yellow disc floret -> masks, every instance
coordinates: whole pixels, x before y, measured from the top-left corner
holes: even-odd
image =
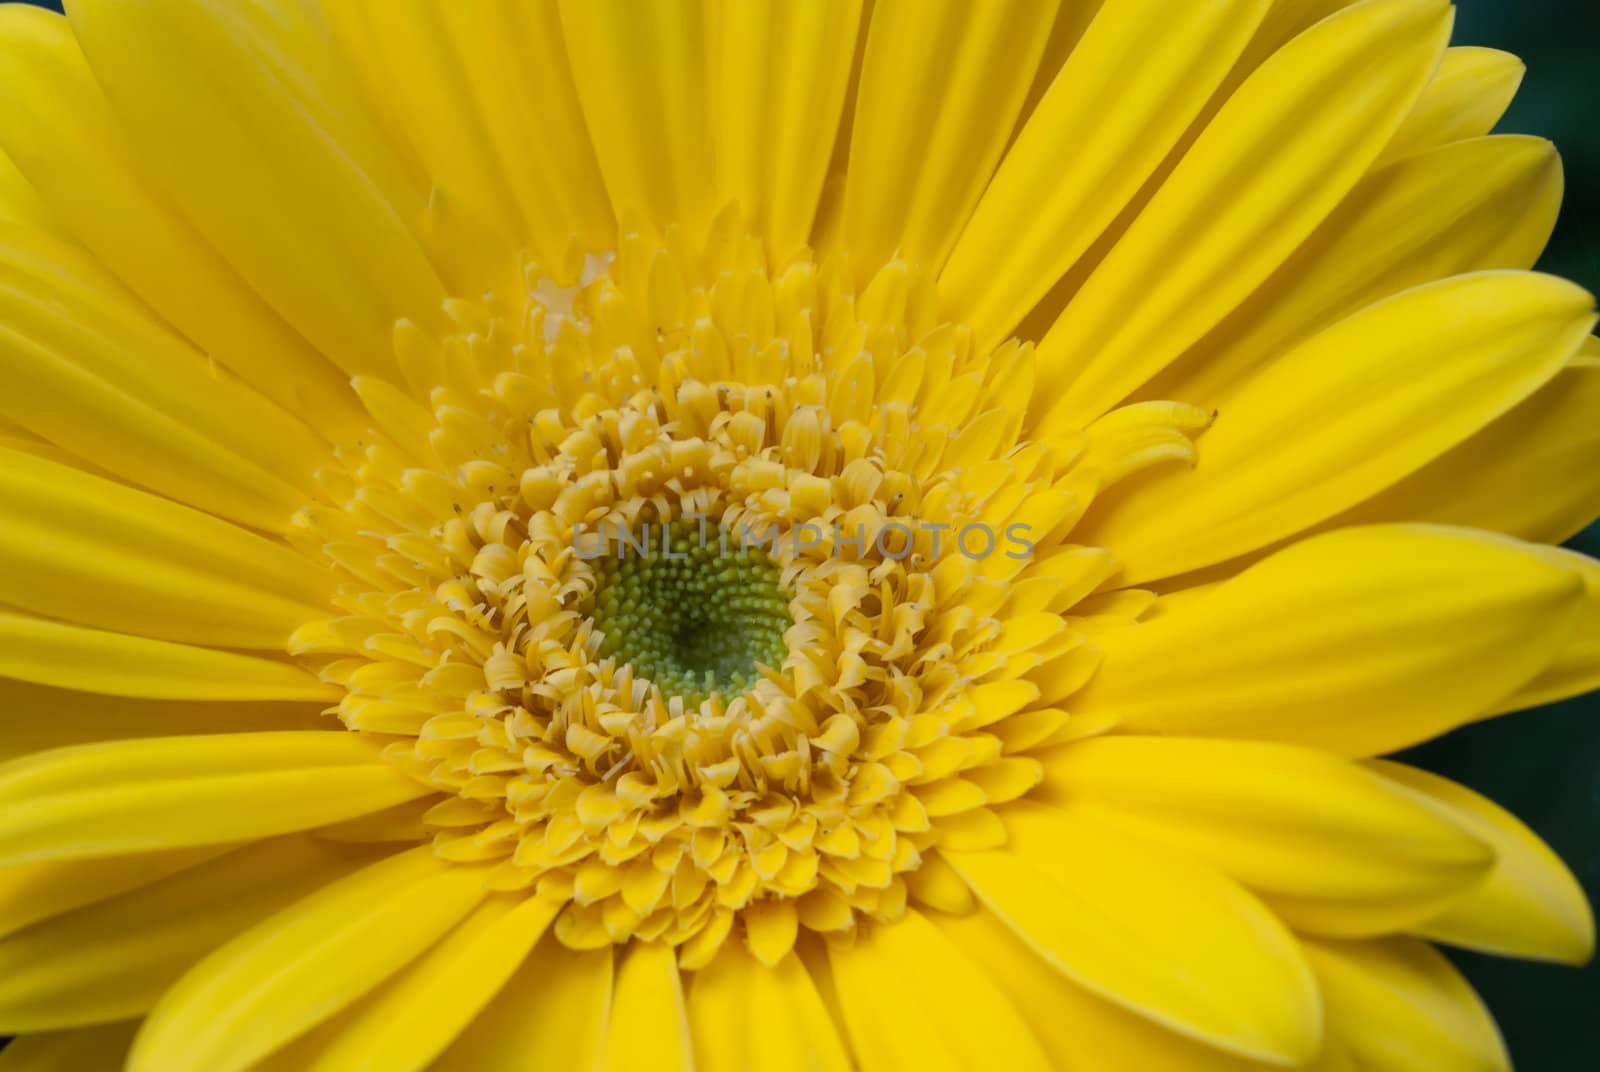
[[[1035,392],[1032,348],[1015,342],[981,355],[963,325],[944,322],[928,276],[897,260],[857,290],[847,259],[798,259],[772,272],[755,242],[722,225],[704,249],[632,235],[615,258],[591,258],[561,278],[529,264],[525,293],[450,306],[459,334],[436,341],[402,323],[395,338],[413,393],[358,379],[374,428],[324,478],[326,500],[303,511],[300,536],[340,570],[343,617],[301,629],[293,647],[349,692],[338,711],[348,728],[389,739],[385,755],[452,795],[420,817],[446,858],[489,863],[489,884],[567,901],[555,933],[575,948],[657,937],[679,946],[683,966],[703,965],[738,922],[763,958],[781,958],[800,928],[847,933],[861,916],[896,919],[912,883],[937,900],[940,864],[920,865],[932,845],[984,846],[1003,836],[993,808],[1032,789],[1041,773],[1028,751],[1090,731],[1059,706],[1094,673],[1093,631],[1143,612],[1138,594],[1091,598],[1116,567],[1107,552],[1070,543],[1072,527],[1101,487],[1151,462],[1189,455],[1187,432],[1206,423],[1192,408],[1157,402],[1115,412],[1089,429],[1028,430]]]

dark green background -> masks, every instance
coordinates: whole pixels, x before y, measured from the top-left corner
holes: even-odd
[[[1520,55],[1528,65],[1527,78],[1501,129],[1550,137],[1561,148],[1568,190],[1559,226],[1541,267],[1600,293],[1600,82],[1600,0],[1459,0],[1455,43],[1496,47]],[[1543,835],[1580,876],[1593,903],[1600,903],[1600,693],[1470,727],[1415,750],[1405,758],[1459,780],[1507,806]],[[1600,1068],[1600,964],[1580,970],[1463,954],[1455,957],[1498,1017],[1520,1072],[1592,1072]],[[1569,545],[1600,557],[1599,524]]]
[[[1566,165],[1567,193],[1561,221],[1542,267],[1600,292],[1600,72],[1595,57],[1600,51],[1600,0],[1458,0],[1456,43],[1490,46],[1514,52],[1528,62],[1528,77],[1501,129],[1551,137],[1561,149]],[[1466,783],[1509,807],[1545,837],[1582,878],[1593,904],[1600,898],[1600,693],[1540,710],[1470,727],[1409,753],[1405,758]],[[1462,954],[1456,958],[1497,1014],[1520,1072],[1592,1072],[1600,1068],[1600,964],[1580,970]],[[1599,524],[1571,544],[1600,557]]]

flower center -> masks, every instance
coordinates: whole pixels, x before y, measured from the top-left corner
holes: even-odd
[[[602,639],[599,655],[614,657],[657,686],[666,697],[681,697],[687,706],[697,706],[714,693],[728,699],[748,689],[767,670],[778,670],[788,652],[783,633],[794,623],[778,567],[760,548],[747,545],[748,536],[717,528],[702,529],[682,518],[668,525],[602,528],[595,591],[588,613]]]
[[[565,902],[552,931],[570,949],[641,940],[673,944],[684,969],[703,967],[737,927],[770,964],[788,952],[799,929],[847,934],[859,919],[895,920],[913,894],[926,901],[946,891],[937,850],[992,848],[1006,837],[995,809],[1034,789],[1043,771],[1031,752],[1097,729],[1076,724],[1067,706],[1098,665],[1093,632],[1128,625],[1148,604],[1094,593],[1116,570],[1110,554],[1071,539],[1076,521],[1104,487],[1147,465],[1189,456],[1185,430],[1204,426],[1205,414],[1166,402],[1127,407],[1086,428],[1030,428],[1036,375],[1031,346],[1015,341],[981,354],[966,327],[939,321],[941,304],[929,271],[895,260],[862,285],[846,257],[798,257],[775,269],[730,209],[702,250],[680,235],[627,234],[616,252],[551,271],[525,264],[526,291],[453,301],[447,310],[455,333],[435,340],[406,322],[396,328],[396,358],[408,382],[355,381],[374,426],[324,473],[324,493],[297,517],[296,539],[321,552],[338,577],[339,616],[298,630],[289,648],[347,691],[337,711],[345,726],[382,742],[385,757],[442,792],[421,818],[441,857],[486,867],[487,885]]]

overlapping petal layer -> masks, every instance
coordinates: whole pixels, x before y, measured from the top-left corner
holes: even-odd
[[[67,18],[6,4],[0,18],[0,720],[0,1032],[20,1032],[0,1072],[126,1067],[135,1072],[570,1068],[1044,1069],[1214,1072],[1504,1069],[1508,1057],[1483,1006],[1428,941],[1568,963],[1591,955],[1594,922],[1574,877],[1526,826],[1468,789],[1377,757],[1468,723],[1600,685],[1600,570],[1553,547],[1600,511],[1593,299],[1572,284],[1530,272],[1557,215],[1562,170],[1547,143],[1490,132],[1521,80],[1513,56],[1448,45],[1447,0],[898,2],[503,3],[69,0]],[[628,568],[673,578],[654,603],[587,554],[596,523],[681,526],[701,515],[724,536],[756,522],[792,539],[738,562],[679,567],[670,541]],[[696,602],[735,629],[692,693],[662,688],[623,655],[715,649],[679,628]]]

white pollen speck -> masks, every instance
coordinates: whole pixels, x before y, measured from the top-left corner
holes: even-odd
[[[579,288],[586,287],[608,271],[616,256],[614,252],[609,251],[596,255],[586,255],[584,267],[580,275]]]
[[[577,285],[562,287],[548,277],[540,277],[530,289],[530,297],[544,307],[546,311],[543,324],[544,343],[548,346],[554,344],[563,322],[573,318],[577,297],[582,291],[607,272],[615,257],[615,252],[587,255]]]

